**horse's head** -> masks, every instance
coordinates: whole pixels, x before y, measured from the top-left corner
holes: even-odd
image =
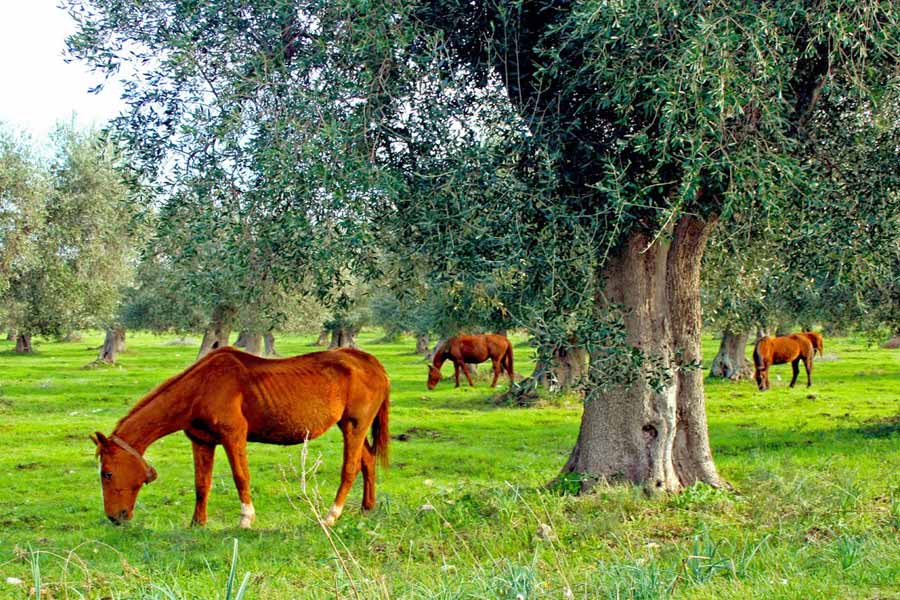
[[[441,378],[441,371],[433,365],[428,365],[429,371],[427,383],[427,387],[430,391],[434,389]]]
[[[126,443],[113,436],[109,438],[97,431],[91,438],[95,443],[100,461],[100,475],[105,513],[114,524],[119,525],[131,519],[137,495],[143,485],[156,479],[157,473],[137,452]]]
[[[766,391],[768,388],[769,381],[768,383],[767,369],[763,368],[757,367],[755,371],[754,377],[757,383],[759,391]]]

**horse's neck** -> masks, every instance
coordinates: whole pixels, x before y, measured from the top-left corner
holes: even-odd
[[[177,382],[161,392],[154,392],[154,396],[147,402],[143,402],[120,422],[113,433],[135,448],[139,453],[143,454],[147,447],[160,438],[187,427],[187,418],[190,395],[183,393],[181,382]]]
[[[440,370],[442,366],[448,357],[448,353],[442,348],[434,355],[433,362],[434,367]]]

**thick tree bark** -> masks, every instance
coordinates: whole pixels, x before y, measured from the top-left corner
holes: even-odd
[[[633,233],[619,251],[609,259],[603,271],[604,294],[597,302],[598,310],[608,310],[608,303],[623,306],[627,343],[659,361],[670,374],[653,389],[646,370],[640,370],[629,382],[602,386],[602,381],[591,381],[577,442],[563,471],[588,475],[583,485],[587,488],[593,480],[625,481],[643,485],[650,491],[676,491],[697,481],[718,485],[722,483],[713,463],[708,440],[701,360],[700,266],[711,224],[690,216],[683,216],[675,226],[670,241],[650,238],[647,234]],[[604,377],[600,372],[591,377]]]
[[[217,305],[213,311],[211,322],[204,335],[198,356],[198,360],[216,348],[223,347],[229,345],[229,340],[236,311],[233,307],[226,305]]]
[[[124,328],[107,328],[106,335],[98,357],[98,361],[110,364],[115,364],[116,360],[118,354],[124,351],[125,347],[125,332]]]
[[[240,335],[243,337],[244,346],[244,350],[249,353],[261,356],[263,352],[263,338],[262,333],[250,331],[242,331]]]
[[[15,341],[17,337],[17,334],[15,329],[11,328],[7,330],[6,341]]]
[[[331,341],[328,349],[341,348],[357,348],[356,337],[358,330],[357,328],[343,326],[332,329],[331,334]]]
[[[328,344],[329,334],[330,333],[328,329],[322,329],[317,340],[314,344],[316,346],[324,346]]]
[[[270,331],[263,336],[264,348],[264,355],[269,357],[273,357],[278,356],[275,346],[275,338],[273,332]]]
[[[747,379],[751,377],[753,369],[746,356],[746,346],[749,337],[748,333],[737,334],[729,330],[724,330],[722,337],[719,350],[711,365],[710,376],[735,380]]]
[[[32,344],[32,334],[20,332],[16,337],[15,353],[32,353],[34,352]]]
[[[425,355],[429,353],[428,344],[428,339],[427,334],[420,334],[416,336],[416,345],[415,352],[416,354]]]
[[[756,331],[756,339],[758,340],[764,337],[768,336],[767,330],[765,327],[759,326]]]

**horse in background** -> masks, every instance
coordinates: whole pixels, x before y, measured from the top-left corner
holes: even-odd
[[[491,386],[495,388],[502,369],[506,371],[512,384],[514,375],[512,343],[504,336],[497,334],[484,334],[482,335],[462,335],[449,338],[435,352],[429,370],[427,384],[428,390],[433,390],[441,378],[441,368],[446,360],[452,361],[454,365],[456,388],[460,385],[459,373],[462,369],[470,386],[475,386],[466,367],[466,363],[481,363],[491,359],[493,367],[494,376]]]
[[[760,391],[769,390],[769,383],[768,370],[773,365],[792,363],[793,375],[790,387],[794,387],[799,373],[799,362],[803,362],[807,373],[808,387],[812,384],[811,377],[814,348],[808,337],[803,334],[791,334],[787,336],[773,337],[763,337],[757,341],[753,355],[755,370],[754,376]]]
[[[813,347],[814,353],[820,356],[823,354],[823,336],[818,333],[809,331],[811,332],[802,332],[796,335],[801,335],[807,338],[810,342]]]
[[[373,355],[350,349],[320,352],[284,359],[266,359],[225,346],[214,351],[149,393],[119,422],[109,438],[97,431],[93,437],[100,460],[100,475],[105,513],[117,525],[131,519],[137,495],[143,485],[156,480],[156,472],[143,457],[146,448],[159,438],[183,430],[192,443],[195,472],[196,501],[192,525],[204,525],[207,520],[207,499],[211,487],[215,447],[221,444],[225,448],[241,503],[239,527],[249,528],[256,516],[250,495],[247,441],[293,446],[318,437],[336,423],[341,429],[344,445],[342,474],[335,500],[323,523],[331,527],[341,514],[347,496],[360,470],[364,480],[362,507],[367,510],[375,506],[375,459],[386,467],[388,458],[389,380],[381,363]],[[371,444],[366,436],[370,428],[373,439]]]

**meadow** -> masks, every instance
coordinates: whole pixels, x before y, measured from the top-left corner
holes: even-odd
[[[77,344],[40,340],[36,355],[20,356],[0,347],[0,598],[70,598],[201,599],[225,598],[234,544],[238,539],[237,582],[250,572],[245,599],[331,598],[900,598],[900,350],[883,350],[858,339],[826,339],[825,358],[815,361],[814,386],[789,389],[790,365],[772,369],[772,390],[760,394],[751,382],[707,381],[708,416],[715,460],[733,490],[696,486],[679,495],[648,498],[637,487],[601,487],[587,496],[570,495],[567,485],[546,488],[566,459],[577,434],[581,406],[571,398],[551,398],[527,408],[499,405],[483,377],[473,390],[446,379],[431,393],[425,389],[426,367],[410,338],[379,344],[380,331],[363,331],[360,345],[383,361],[392,380],[392,467],[378,473],[376,510],[360,513],[361,483],[358,479],[342,518],[332,531],[321,528],[314,517],[329,507],[339,478],[341,443],[336,429],[302,449],[251,444],[250,462],[257,519],[253,530],[238,530],[239,504],[223,450],[218,450],[207,528],[188,528],[194,499],[190,443],[179,433],[151,445],[146,455],[160,478],[141,492],[133,521],[123,528],[110,525],[102,510],[94,447],[87,436],[98,429],[106,434],[140,396],[193,361],[198,348],[166,337],[132,333],[116,367],[83,369],[95,357],[101,336],[89,333]],[[311,337],[282,337],[277,344],[282,356],[313,351]],[[516,371],[530,373],[530,347],[517,338]],[[718,344],[708,337],[704,349],[707,366]]]

